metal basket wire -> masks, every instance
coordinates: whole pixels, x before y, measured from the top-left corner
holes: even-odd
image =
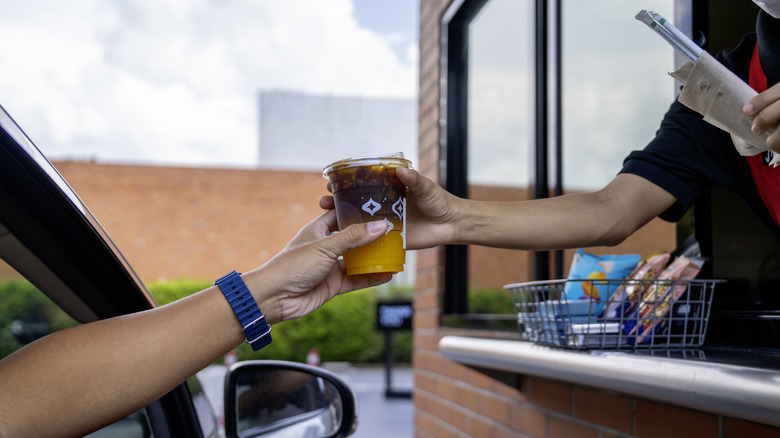
[[[510,284],[503,287],[512,293],[517,317],[518,329],[523,339],[539,344],[578,349],[672,349],[693,348],[701,346],[705,338],[715,284],[723,280],[626,280],[601,280],[555,280]],[[599,299],[567,299],[566,294],[579,287],[589,291],[587,296]],[[599,293],[594,293],[598,287]]]

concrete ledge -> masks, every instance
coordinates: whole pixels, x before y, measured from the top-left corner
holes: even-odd
[[[540,346],[528,342],[452,336],[444,336],[439,343],[439,350],[446,357],[467,365],[542,377],[601,388],[641,397],[780,427],[780,371],[765,369],[637,354],[629,352],[598,350],[579,351]]]

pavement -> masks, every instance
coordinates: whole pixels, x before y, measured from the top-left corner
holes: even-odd
[[[389,375],[389,387],[387,371],[384,366],[354,366],[348,363],[323,363],[322,367],[342,378],[355,392],[358,402],[358,428],[351,438],[409,438],[414,436],[413,403],[409,396],[413,390],[413,381],[412,370],[407,366],[394,365]],[[221,420],[223,405],[223,391],[225,367],[215,365],[205,369],[198,374],[204,390],[211,401],[217,415]]]
[[[390,397],[386,396],[387,385],[385,368],[381,366],[365,367],[357,367],[349,366],[345,369],[340,369],[324,364],[324,368],[328,369],[346,381],[355,393],[358,400],[358,429],[350,438],[409,438],[414,436],[413,411],[413,403],[410,397],[403,397],[404,393],[410,394],[413,389],[413,380],[411,368],[394,366],[390,375],[390,387],[391,393],[397,393]]]

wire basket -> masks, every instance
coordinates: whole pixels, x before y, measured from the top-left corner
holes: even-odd
[[[503,287],[511,292],[517,314],[518,328],[523,339],[539,344],[578,349],[619,349],[623,348],[644,349],[677,349],[698,347],[703,344],[708,323],[715,284],[724,280],[617,280],[555,280],[510,284]],[[586,296],[595,298],[566,300],[566,295],[581,297],[583,290],[587,292]]]

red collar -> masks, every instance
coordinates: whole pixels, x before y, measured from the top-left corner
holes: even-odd
[[[756,91],[760,93],[768,89],[768,85],[767,78],[760,64],[758,43],[756,43],[751,59],[749,71],[749,78],[748,84]]]

